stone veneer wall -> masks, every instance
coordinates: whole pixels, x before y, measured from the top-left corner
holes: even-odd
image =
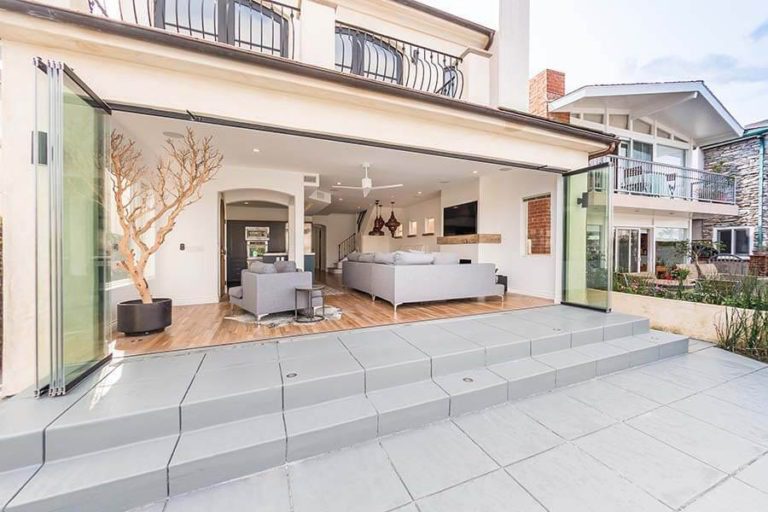
[[[719,172],[736,178],[736,194],[739,211],[738,216],[728,217],[714,217],[703,219],[703,239],[712,240],[713,227],[730,226],[746,226],[755,228],[754,244],[757,244],[759,165],[759,142],[757,138],[736,141],[732,143],[704,150],[704,161],[706,171]],[[768,193],[764,193],[764,222],[763,237],[764,241],[768,241],[768,226],[764,225],[768,222]],[[768,182],[765,189],[768,190]]]

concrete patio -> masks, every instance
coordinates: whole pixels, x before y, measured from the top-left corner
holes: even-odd
[[[679,510],[721,510],[720,500],[746,499],[747,510],[764,510],[766,460],[753,463],[768,451],[768,373],[762,364],[697,343],[691,355],[687,338],[648,330],[647,319],[560,306],[537,309],[232,346],[116,361],[64,398],[38,400],[23,394],[0,404],[0,497],[5,511],[119,511],[157,501],[149,511],[242,510],[329,511],[450,510],[513,510]]]
[[[573,512],[645,512],[679,510],[690,512],[756,512],[768,510],[768,376],[766,366],[701,343],[692,343],[691,353],[530,398],[454,418],[287,465],[246,478],[174,498],[139,510],[150,512],[204,512],[209,510],[283,512],[357,511],[446,512],[458,511]]]

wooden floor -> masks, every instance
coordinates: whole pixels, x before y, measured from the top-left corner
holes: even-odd
[[[330,274],[318,274],[316,280],[343,293],[327,296],[326,303],[341,309],[343,313],[341,320],[328,320],[311,324],[270,327],[244,323],[224,318],[233,314],[231,304],[225,303],[173,307],[173,325],[161,333],[140,337],[126,337],[118,333],[114,334],[116,354],[136,355],[187,349],[250,341],[261,340],[418,321],[446,318],[536,307],[552,304],[550,300],[527,296],[509,294],[503,303],[499,298],[489,298],[485,300],[460,300],[404,305],[400,306],[395,315],[392,305],[382,299],[372,303],[370,296],[356,291],[344,289],[338,276]],[[243,312],[238,309],[235,314]]]

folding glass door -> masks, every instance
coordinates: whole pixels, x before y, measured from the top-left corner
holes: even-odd
[[[36,220],[37,350],[37,392],[58,395],[63,394],[81,379],[107,359],[107,345],[109,300],[106,288],[108,268],[106,237],[105,193],[110,109],[64,63],[36,59],[36,105],[33,155],[37,189]]]
[[[610,310],[611,279],[613,262],[610,238],[611,230],[611,214],[612,168],[609,163],[605,163],[572,172],[564,175],[565,219],[565,233],[563,279],[563,303],[606,311]]]

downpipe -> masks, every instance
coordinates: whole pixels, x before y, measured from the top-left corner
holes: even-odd
[[[766,135],[764,134],[759,137],[758,182],[758,227],[757,246],[762,249],[764,242],[764,204],[766,191],[765,188],[766,140]]]

